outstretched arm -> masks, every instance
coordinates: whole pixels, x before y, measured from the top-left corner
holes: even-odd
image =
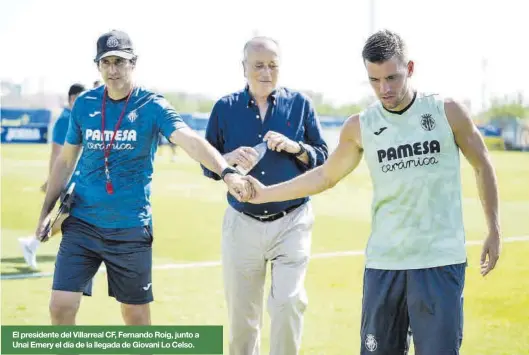
[[[491,162],[487,148],[479,131],[471,119],[470,115],[464,107],[458,103],[452,100],[445,101],[445,110],[447,118],[452,128],[456,143],[467,160],[474,169],[479,195],[488,225],[488,236],[484,244],[481,259],[481,272],[484,277],[487,274],[494,268],[499,257],[500,249],[500,234],[498,192],[497,180],[494,169]]]
[[[178,145],[193,159],[201,164],[209,170],[220,176],[224,169],[228,167],[227,162],[219,152],[203,138],[190,128],[184,127],[173,132],[170,137],[171,143]],[[239,200],[251,198],[253,191],[251,186],[237,174],[230,173],[226,175],[224,179],[229,189],[230,193]]]
[[[181,147],[190,157],[217,176],[221,175],[224,170],[228,167],[228,164],[219,151],[207,141],[186,125],[181,117],[167,100],[158,94],[153,100],[154,108],[157,109],[156,122],[162,134],[173,144]],[[236,174],[232,173],[224,175],[224,180],[227,184],[229,190],[232,195],[239,200],[243,198],[247,199],[251,197],[253,191],[250,184],[249,184]]]
[[[170,137],[170,142],[179,146],[194,160],[204,165],[205,167],[218,175],[228,166],[228,164],[219,152],[203,138],[199,136],[196,132],[189,128],[185,127],[174,131]]]
[[[295,178],[285,182],[267,187],[263,186],[260,182],[250,176],[244,177],[252,182],[256,194],[254,198],[248,202],[257,204],[269,202],[275,202],[291,200],[317,194],[322,192],[334,186],[342,179],[357,167],[361,160],[363,153],[362,147],[361,149],[359,115],[354,115],[347,119],[342,128],[338,146],[323,165],[307,172]]]

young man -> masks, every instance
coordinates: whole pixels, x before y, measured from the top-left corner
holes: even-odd
[[[498,193],[495,173],[481,136],[467,111],[455,101],[417,92],[412,87],[410,82],[414,69],[414,62],[409,60],[403,40],[395,33],[385,30],[373,34],[366,42],[362,55],[370,82],[379,100],[361,113],[350,117],[343,126],[338,146],[324,165],[288,182],[268,187],[249,176],[256,190],[255,203],[286,200],[319,193],[332,187],[357,167],[364,154],[374,185],[371,235],[367,243],[361,330],[362,343],[361,354],[403,354],[408,350],[407,331],[411,326],[416,353],[432,355],[458,354],[462,339],[463,317],[463,293],[466,262],[465,239],[462,209],[459,152],[461,151],[474,169],[488,227],[488,234],[484,242],[481,260],[481,274],[486,275],[495,267],[500,251],[500,231],[498,211]]]
[[[268,299],[268,310],[271,318],[270,355],[298,354],[301,344],[304,314],[308,301],[304,285],[306,271],[309,263],[313,214],[309,199],[304,197],[291,199],[282,203],[266,203],[255,205],[240,202],[228,195],[228,204],[222,229],[222,253],[224,284],[229,318],[230,355],[259,355],[260,333],[262,324],[263,298],[267,264],[271,263],[271,288]],[[273,39],[258,36],[245,44],[243,66],[248,85],[244,90],[225,96],[216,103],[211,114],[206,131],[206,139],[222,153],[229,164],[247,172],[264,183],[272,184],[288,180],[322,164],[328,156],[327,146],[323,139],[319,121],[311,102],[303,95],[298,92],[279,86],[280,58],[278,45]],[[263,141],[267,144],[268,150],[259,162],[255,146]],[[205,175],[214,179],[219,179],[218,175],[204,168]]]
[[[82,151],[77,168],[80,173],[76,180],[75,199],[69,216],[62,225],[63,236],[56,262],[50,305],[52,325],[74,324],[81,297],[81,291],[97,271],[102,262],[106,264],[109,286],[109,294],[121,303],[123,319],[127,325],[147,325],[151,323],[149,303],[153,300],[151,245],[153,241],[150,195],[154,158],[160,132],[184,150],[194,159],[222,176],[231,193],[244,199],[250,190],[239,175],[229,172],[227,163],[217,151],[202,138],[186,126],[179,115],[163,97],[134,85],[133,74],[137,59],[129,35],[120,31],[112,31],[101,36],[97,42],[97,54],[95,60],[105,85],[83,93],[77,99],[72,110],[69,128],[64,146],[53,167],[36,233],[40,238],[48,222],[50,213],[75,166],[81,147]]]
[[[52,137],[51,153],[49,163],[49,173],[51,173],[52,167],[62,148],[63,147],[69,123],[71,111],[76,98],[81,93],[87,89],[81,84],[76,83],[69,88],[68,95],[68,105],[64,109],[56,121],[53,128]],[[29,267],[36,270],[38,267],[36,257],[40,241],[35,235],[24,238],[19,238],[19,242],[23,253],[24,259]],[[60,223],[57,223],[52,231],[51,236],[56,235],[60,230]],[[47,180],[41,187],[41,191],[46,192],[47,184]]]

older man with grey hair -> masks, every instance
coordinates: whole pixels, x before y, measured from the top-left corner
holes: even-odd
[[[298,355],[301,343],[303,324],[303,315],[308,302],[304,285],[305,276],[310,255],[311,233],[314,218],[309,198],[301,198],[283,202],[255,205],[240,201],[227,194],[228,205],[222,227],[222,255],[225,292],[229,316],[230,355],[258,355],[262,322],[264,288],[267,264],[271,263],[271,287],[268,299],[268,309],[271,319],[270,355]],[[280,66],[279,46],[275,40],[267,37],[255,37],[244,45],[244,58],[242,63],[247,84],[243,90],[222,97],[214,106],[207,127],[206,138],[224,157],[228,163],[267,185],[283,182],[323,164],[328,155],[328,148],[322,137],[321,127],[312,103],[307,97],[298,92],[278,86]],[[255,147],[264,142],[267,149],[266,154],[260,159]],[[219,181],[220,177],[203,167],[206,176]]]

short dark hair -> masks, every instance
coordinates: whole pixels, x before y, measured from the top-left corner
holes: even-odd
[[[372,63],[382,63],[394,57],[396,57],[404,62],[407,60],[407,48],[402,38],[396,33],[385,29],[372,34],[367,40],[362,51],[362,58]]]
[[[76,84],[71,85],[68,92],[68,96],[70,97],[74,95],[77,95],[86,90],[85,86],[81,84],[78,83],[74,83]]]

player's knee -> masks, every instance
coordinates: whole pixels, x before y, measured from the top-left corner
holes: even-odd
[[[127,325],[150,325],[150,308],[149,304],[138,304],[140,305],[132,304],[128,304],[122,303],[121,305],[122,315],[124,320]]]
[[[55,301],[51,301],[49,305],[49,310],[52,317],[57,319],[61,318],[70,317],[76,314],[79,306],[75,304],[61,302]]]
[[[49,309],[52,320],[54,324],[68,324],[73,323],[78,310],[80,305],[80,301],[81,297],[80,294],[74,292],[60,291],[53,291],[52,294],[49,305]]]

